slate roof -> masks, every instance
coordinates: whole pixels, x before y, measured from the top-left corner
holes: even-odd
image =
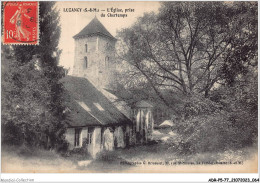
[[[69,123],[70,127],[89,126],[111,126],[121,124],[132,124],[131,120],[129,119],[114,106],[100,91],[96,89],[92,83],[91,83],[85,78],[70,76],[65,76],[61,81],[64,85],[66,91],[65,102],[69,109],[70,113],[70,117],[71,119]],[[83,105],[81,104],[85,105],[85,110]]]
[[[154,106],[152,104],[147,101],[143,100],[139,101],[134,104],[134,107],[141,108],[151,108]]]
[[[116,38],[112,36],[99,20],[95,17],[92,21],[77,34],[72,38],[76,39],[82,37],[94,35],[99,35],[107,37],[111,39],[116,40]]]

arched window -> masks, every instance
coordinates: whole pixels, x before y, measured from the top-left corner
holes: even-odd
[[[105,66],[108,67],[109,65],[109,57],[107,55],[105,58]]]
[[[85,68],[89,67],[88,66],[88,59],[85,55],[84,60],[85,64]]]
[[[88,46],[89,45],[85,44],[85,51],[88,52]]]

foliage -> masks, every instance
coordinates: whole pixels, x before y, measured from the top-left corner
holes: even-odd
[[[211,100],[200,95],[191,95],[193,96],[186,97],[182,102],[181,112],[180,112],[184,118],[184,119],[188,119],[190,117],[194,117],[202,115],[209,115],[215,112],[218,112],[222,107],[222,106],[215,102],[214,102]]]
[[[126,75],[130,77],[118,77],[120,83],[126,88],[148,91],[149,99],[155,94],[167,107],[172,109],[179,119],[176,121],[178,133],[182,138],[178,146],[185,152],[212,151],[220,151],[229,148],[240,148],[254,143],[257,137],[257,47],[257,3],[253,2],[162,2],[158,13],[148,13],[139,18],[131,27],[124,29],[118,33],[119,41],[118,51],[119,59],[125,65],[126,71],[119,71],[119,75]],[[180,97],[181,101],[175,100],[173,96]]]
[[[226,62],[224,64],[221,71],[222,73],[222,80],[223,78],[227,84],[232,85],[236,79],[237,75],[245,75],[250,71],[250,67],[254,67],[258,65],[257,60],[258,57],[257,52],[258,46],[257,42],[258,38],[258,27],[257,4],[253,2],[237,2],[233,4],[235,8],[229,9],[229,14],[234,15],[240,15],[235,17],[234,27],[238,28],[240,30],[235,36],[235,37],[230,40],[230,46],[227,50],[231,50],[227,56]]]
[[[55,2],[40,2],[40,13],[39,17],[40,33],[40,44],[36,46],[35,45],[3,46],[2,59],[2,135],[2,142],[10,144],[25,144],[31,146],[41,146],[47,148],[63,148],[66,116],[63,112],[65,108],[63,102],[63,87],[59,80],[64,75],[64,71],[62,67],[58,66],[59,56],[61,51],[57,48],[60,35],[59,16],[58,12],[54,7]]]
[[[121,72],[123,75],[128,74],[128,78],[123,78],[119,82],[123,83],[125,87],[146,86],[146,88],[154,90],[159,97],[169,106],[168,102],[163,97],[161,93],[161,89],[170,89],[175,92],[179,91],[185,94],[202,93],[207,97],[214,87],[217,82],[221,82],[228,83],[232,82],[237,75],[246,72],[248,65],[256,64],[257,56],[257,3],[243,2],[228,3],[224,2],[162,2],[159,14],[152,13],[146,14],[138,19],[136,23],[129,28],[124,29],[118,33],[120,45],[118,50],[119,60],[128,63],[128,68],[126,72]]]
[[[184,110],[185,118],[179,120],[176,127],[178,132],[182,137],[179,146],[182,151],[187,153],[196,152],[207,152],[205,151],[215,152],[246,147],[250,146],[255,143],[256,143],[258,130],[257,117],[258,106],[257,97],[257,74],[250,73],[244,78],[238,78],[233,87],[222,87],[215,91],[210,100],[206,100],[196,101],[191,99],[192,102],[188,102],[188,109],[186,109],[187,105],[185,105]]]
[[[77,162],[77,161],[89,159],[92,159],[92,157],[86,148],[75,148],[75,149],[67,151],[68,152],[61,154],[67,158],[70,157],[68,158],[72,159]]]

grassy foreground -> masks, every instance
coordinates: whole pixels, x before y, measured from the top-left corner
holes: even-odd
[[[123,149],[118,149],[114,151],[101,153],[95,160],[80,154],[75,154],[65,157],[60,155],[53,151],[49,151],[34,149],[30,149],[23,147],[14,147],[6,146],[2,147],[2,172],[25,173],[37,173],[41,172],[48,173],[62,173],[85,172],[136,172],[209,172],[253,172],[257,171],[257,153],[256,148],[250,148],[237,151],[228,151],[220,153],[204,153],[189,155],[182,155],[178,153],[169,144],[163,143],[149,145],[139,146]],[[223,164],[211,164],[215,162],[221,163],[225,163]],[[225,164],[226,162],[231,163],[233,164]]]

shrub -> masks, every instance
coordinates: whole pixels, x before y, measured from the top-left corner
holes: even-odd
[[[83,148],[75,148],[71,150],[70,150],[65,153],[65,152],[61,154],[66,157],[70,157],[70,158],[75,160],[76,161],[84,160],[88,159],[92,159],[92,158],[87,149]]]
[[[230,100],[225,102],[224,105],[211,101],[208,99],[205,100],[198,98],[191,97],[191,101],[186,102],[189,105],[184,105],[184,117],[180,119],[176,124],[176,128],[179,135],[181,136],[180,141],[178,141],[178,145],[180,152],[185,153],[210,152],[215,152],[222,151],[230,149],[235,149],[244,147],[249,146],[253,144],[257,138],[257,112],[253,112],[252,109],[257,108],[252,104],[242,103],[240,99]],[[232,98],[230,94],[227,98],[228,99]],[[252,106],[250,108],[247,106]],[[232,96],[233,98],[236,96]]]

